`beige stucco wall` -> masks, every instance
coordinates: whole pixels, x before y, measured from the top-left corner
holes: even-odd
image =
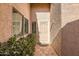
[[[12,26],[12,9],[10,5],[6,4],[0,4],[0,42],[6,41],[10,36],[11,35],[12,29],[11,30]]]
[[[56,51],[58,55],[79,55],[79,11],[78,13],[79,9],[79,4],[61,4],[61,28],[54,40],[53,43],[53,45],[52,45],[55,50]],[[55,27],[57,25],[56,23]],[[56,16],[57,17],[54,13],[55,16],[54,17]],[[57,26],[56,29],[58,28]],[[52,30],[55,31],[57,30]],[[56,12],[58,12],[57,10]]]
[[[10,36],[11,38],[12,32],[12,7],[14,7],[22,14],[29,20],[30,20],[30,4],[0,4],[0,42],[2,42],[7,41]],[[30,22],[29,21],[29,26],[30,26]],[[29,30],[29,32],[30,32],[30,31]],[[29,27],[29,28],[30,28],[30,27]]]
[[[54,4],[56,3],[52,4],[51,4],[50,8],[51,6],[50,11],[50,19],[51,17],[50,22],[50,32],[51,38],[50,36],[52,42],[54,38],[55,38],[61,27],[61,5],[59,4]]]
[[[62,46],[61,45],[62,49],[61,47],[62,51],[62,55],[79,55],[79,4],[61,4],[61,11],[62,15],[61,13],[62,18],[61,16],[62,22],[62,36],[63,40],[62,38],[62,44],[61,42]]]
[[[62,18],[62,27],[66,25],[67,23],[78,20],[79,18],[79,11],[78,13],[79,9],[79,4],[69,4],[65,3],[67,4],[61,4],[61,14],[62,12],[61,16],[62,14],[61,20]]]
[[[61,25],[61,4],[57,4],[53,3],[55,4],[51,4],[51,9],[50,10],[51,14],[50,25],[50,37],[52,44],[52,46],[57,54],[61,54],[61,31],[60,33]]]

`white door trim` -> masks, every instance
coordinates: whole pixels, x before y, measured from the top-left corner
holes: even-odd
[[[48,36],[47,34],[48,37],[47,42],[44,43],[43,41],[39,39],[40,43],[43,44],[50,44],[50,12],[38,12],[36,13],[37,19],[38,27],[40,27],[39,22],[41,21],[45,22],[43,21],[47,21],[48,23]],[[46,16],[45,17],[45,15],[46,15]],[[39,28],[38,29],[39,31]]]

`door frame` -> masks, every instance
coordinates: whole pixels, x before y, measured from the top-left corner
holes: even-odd
[[[46,20],[46,21],[48,21],[48,40],[47,40],[48,42],[47,43],[42,43],[42,42],[39,43],[43,44],[43,45],[52,43],[50,42],[50,18],[49,18],[49,20]],[[50,12],[44,12],[44,13],[48,13],[49,14],[49,17],[50,17]],[[41,21],[41,20],[38,20],[38,17],[37,17],[37,24],[38,22]],[[42,20],[42,21],[45,21],[45,20]],[[35,14],[37,15],[38,13]],[[41,40],[39,39],[39,41]],[[40,36],[40,34],[39,35]],[[43,12],[42,12],[43,13]],[[39,26],[38,26],[39,27]],[[39,29],[38,30],[39,30]]]

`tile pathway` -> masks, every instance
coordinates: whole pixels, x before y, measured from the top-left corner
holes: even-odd
[[[35,48],[35,56],[57,56],[57,55],[54,50],[51,46],[51,45],[46,46],[42,46],[37,44]]]

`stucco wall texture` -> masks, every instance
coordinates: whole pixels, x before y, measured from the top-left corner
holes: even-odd
[[[12,8],[15,7],[19,12],[20,10],[21,14],[23,14],[29,21],[30,17],[30,5],[28,4],[0,4],[0,42],[4,42],[8,40],[9,36],[10,38],[12,34]],[[30,24],[30,23],[29,22],[29,24]],[[30,31],[29,30],[29,32],[30,32]]]
[[[62,44],[61,46],[62,48],[61,47],[62,51],[61,49],[62,54],[60,55],[79,55],[79,11],[78,13],[79,9],[79,4],[61,4],[61,11],[62,15],[61,13],[62,27],[62,41],[61,45]]]
[[[57,53],[59,55],[70,56],[75,55],[73,56],[77,55],[75,56],[79,55],[79,11],[78,13],[79,9],[79,4],[61,4],[61,28],[57,34],[57,35],[53,40],[53,44],[52,45],[54,49]],[[55,27],[57,25],[56,23]]]
[[[51,15],[50,24],[50,37],[52,44],[52,46],[57,54],[61,54],[61,30],[60,32],[61,26],[61,4],[51,4],[51,8],[50,11]],[[53,42],[52,43],[52,41],[53,41]]]
[[[51,4],[50,8],[51,6],[50,11],[50,36],[52,42],[53,40],[59,31],[61,27],[61,4],[54,4],[56,3],[52,4]]]
[[[12,28],[11,30],[12,24],[12,19],[11,21],[12,17],[11,19],[12,15],[11,12],[12,12],[11,8],[12,9],[10,5],[8,4],[0,4],[0,42],[7,41],[6,38],[7,40],[10,36],[12,31],[11,32]]]

